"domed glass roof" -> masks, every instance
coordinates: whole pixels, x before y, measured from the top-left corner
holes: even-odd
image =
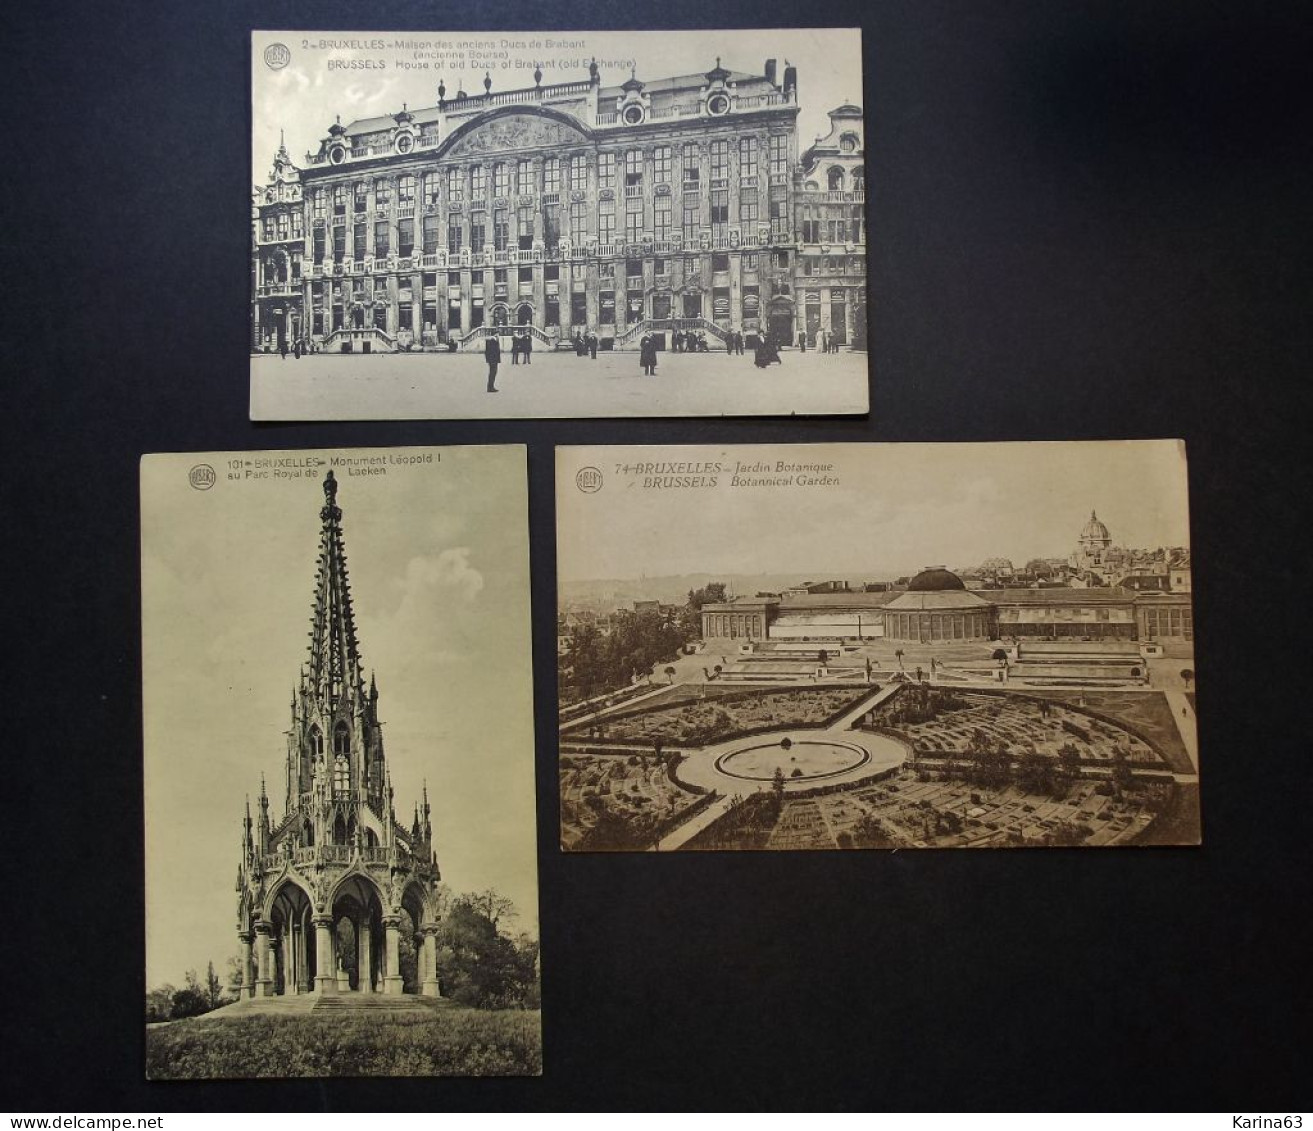
[[[908,588],[909,592],[922,592],[956,590],[965,590],[965,584],[957,575],[942,566],[932,566],[924,569],[909,581]]]

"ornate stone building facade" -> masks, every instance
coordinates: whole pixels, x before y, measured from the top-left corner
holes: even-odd
[[[242,946],[243,996],[357,991],[399,995],[403,990],[402,935],[415,952],[412,990],[437,996],[435,889],[440,876],[433,848],[427,788],[408,830],[397,822],[378,711],[378,689],[372,676],[366,686],[358,647],[335,480],[331,470],[326,477],[309,659],[292,694],[284,776],[284,815],[274,821],[263,780],[254,822],[247,805],[237,882],[237,927]]]
[[[832,128],[826,137],[818,139],[802,156],[802,182],[796,195],[797,213],[794,231],[797,238],[796,294],[799,306],[798,319],[811,347],[819,345],[823,334],[831,334],[837,344],[866,349],[866,292],[864,127],[861,107],[847,103],[829,112]]]
[[[299,340],[331,353],[481,347],[484,335],[520,327],[547,347],[589,330],[616,348],[635,348],[642,334],[696,328],[711,337],[772,332],[782,341],[794,341],[809,317],[798,299],[801,224],[817,225],[805,255],[817,268],[817,327],[841,327],[847,342],[864,341],[863,152],[860,108],[846,105],[833,112],[831,138],[816,141],[805,168],[797,149],[798,79],[796,68],[768,60],[761,76],[729,71],[718,62],[705,73],[603,88],[595,63],[586,80],[549,84],[495,93],[486,77],[481,95],[439,87],[436,106],[333,126],[299,169],[280,145],[269,180],[253,196],[252,345],[259,352]],[[830,188],[834,168],[842,169],[842,187]]]

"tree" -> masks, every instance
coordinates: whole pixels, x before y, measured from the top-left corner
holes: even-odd
[[[513,901],[490,888],[478,893],[470,893],[463,897],[473,909],[488,919],[495,931],[503,918],[509,920],[518,917]]]
[[[171,1017],[175,1019],[196,1016],[208,1012],[210,1008],[205,990],[198,978],[195,970],[189,970],[186,975],[186,985],[182,988],[174,991],[172,996]]]
[[[1191,668],[1183,668],[1179,674],[1181,679],[1188,691],[1194,678],[1194,674]]]
[[[894,654],[899,664],[900,671],[905,670],[903,664],[904,650],[900,648],[895,650]]]
[[[664,673],[667,677],[670,684],[673,684],[675,673],[676,675],[676,667],[669,665],[664,668]]]
[[[171,984],[165,983],[148,992],[146,998],[146,1019],[147,1023],[167,1021],[173,1018],[173,999],[178,990]]]
[[[223,985],[215,970],[212,959],[207,965],[207,972],[204,990],[210,1010],[214,1010],[227,1003],[228,999],[225,994]]]
[[[772,784],[771,788],[777,811],[781,811],[783,802],[785,789],[785,782],[781,766],[777,766],[772,777]]]
[[[495,923],[480,909],[490,901],[498,906],[511,902],[490,889],[483,892],[464,895],[454,899],[440,927],[438,965],[445,995],[462,1004],[482,1008],[520,1008],[536,1006],[538,999],[536,962],[538,944],[524,935],[515,940],[500,933]]]

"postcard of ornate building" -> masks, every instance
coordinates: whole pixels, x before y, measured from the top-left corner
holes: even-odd
[[[557,450],[559,759],[561,845],[566,851],[777,850],[937,847],[1190,845],[1201,841],[1185,445],[1169,440],[1117,442],[564,447]]]
[[[253,32],[252,125],[250,413],[253,420],[863,414],[869,407],[862,42],[859,29],[587,32]]]
[[[520,445],[146,455],[141,462],[147,1021],[146,1074],[159,1078],[354,1075],[529,1075],[541,1072],[526,457]]]

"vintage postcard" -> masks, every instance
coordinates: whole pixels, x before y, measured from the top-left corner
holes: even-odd
[[[1200,840],[1186,456],[1180,441],[1130,442],[568,447],[557,449],[559,754],[561,842],[566,851],[768,850],[945,847],[1188,845]]]
[[[387,1075],[533,1075],[541,1072],[526,460],[520,445],[149,454],[141,462],[146,921],[146,1071],[149,1078]]]
[[[252,41],[250,413],[253,420],[859,414],[868,412],[867,228],[861,33],[858,29],[587,32],[253,32]]]

